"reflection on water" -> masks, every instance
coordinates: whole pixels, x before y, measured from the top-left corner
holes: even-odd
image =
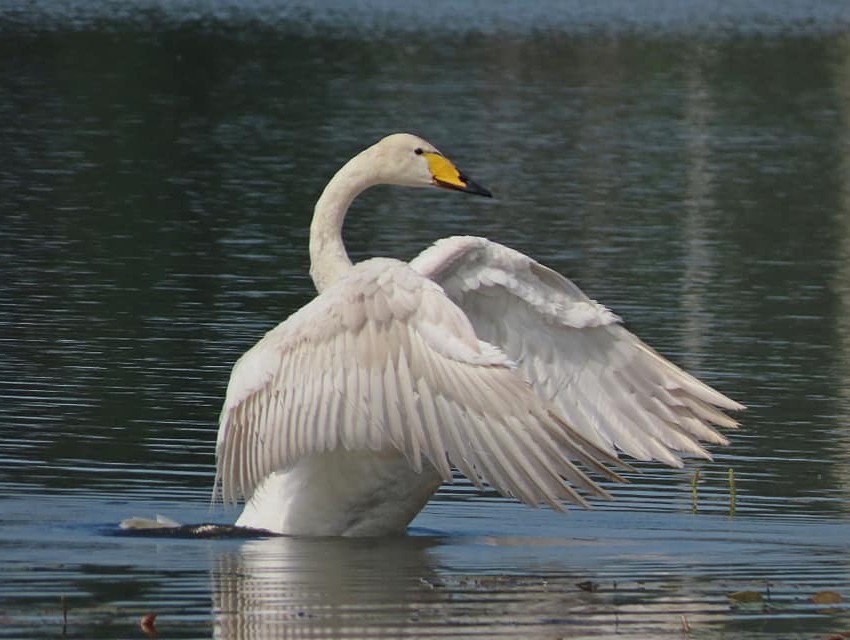
[[[762,637],[818,637],[850,624],[850,612],[843,602],[826,611],[810,602],[811,596],[826,589],[845,594],[850,587],[846,556],[848,524],[820,519],[773,519],[769,528],[761,518],[642,512],[638,510],[571,513],[566,536],[563,516],[546,511],[527,513],[504,501],[440,502],[427,511],[410,537],[379,540],[317,539],[194,540],[117,535],[107,527],[136,503],[68,495],[42,499],[43,508],[34,512],[26,499],[6,500],[0,540],[4,553],[5,585],[3,604],[4,637],[61,636],[63,596],[67,609],[66,636],[85,638],[137,637],[139,618],[153,611],[162,638],[436,637],[681,637],[683,615],[697,637],[724,637],[746,633]],[[765,600],[764,606],[732,609],[727,594],[744,590],[757,591]],[[196,501],[184,513],[197,521],[205,514]],[[435,535],[432,525],[453,523],[453,533]],[[163,506],[176,512],[178,500]]]
[[[330,635],[352,637],[399,637],[408,625],[440,599],[431,585],[436,578],[427,549],[434,544],[426,538],[407,538],[375,541],[315,540],[273,538],[248,542],[235,552],[220,556],[213,572],[216,637],[231,639],[294,637],[301,635],[322,635],[322,628]],[[427,620],[421,620],[421,632],[426,632]]]
[[[840,410],[844,424],[850,423],[850,154],[844,153],[836,170],[841,187],[838,194],[838,203],[834,215],[836,231],[838,238],[838,261],[830,285],[835,294],[837,301],[835,312],[835,330],[837,334],[837,347],[845,366],[841,368],[839,386]],[[850,488],[850,450],[850,429],[835,429],[836,448],[842,452],[844,463],[836,469],[836,476],[845,489]],[[842,55],[838,64],[836,92],[845,102],[850,99],[850,43],[846,39],[842,44]],[[846,144],[850,128],[850,111],[844,109],[841,113],[841,122]]]
[[[847,607],[840,602],[827,617],[810,599],[823,590],[848,589],[848,566],[811,558],[812,547],[824,551],[840,547],[846,531],[821,530],[817,539],[799,540],[803,528],[785,525],[756,541],[762,527],[751,521],[738,521],[730,527],[715,520],[703,521],[704,529],[687,542],[676,539],[682,534],[652,530],[664,521],[639,523],[629,536],[596,527],[591,517],[583,539],[547,538],[548,528],[536,535],[440,538],[420,537],[382,541],[273,539],[249,541],[235,551],[218,556],[213,575],[215,637],[233,639],[321,637],[433,637],[448,633],[453,637],[597,637],[678,635],[684,623],[701,636],[718,637],[735,628],[776,633],[793,629],[827,630],[847,621]],[[728,594],[746,590],[762,594],[762,604],[741,609],[728,599]]]
[[[850,21],[846,2],[796,3],[729,2],[719,8],[696,2],[629,3],[501,2],[489,7],[441,2],[418,5],[151,0],[111,3],[0,2],[0,564],[0,637],[61,636],[62,597],[68,608],[67,637],[128,637],[138,633],[138,616],[155,610],[163,637],[456,636],[681,635],[683,614],[699,636],[810,637],[848,628],[846,607],[827,613],[806,604],[811,593],[833,589],[849,599],[850,377]],[[114,537],[113,524],[130,515],[164,514],[185,522],[233,519],[231,511],[209,510],[216,420],[231,365],[260,335],[313,296],[307,273],[307,229],[314,200],[333,170],[359,149],[392,130],[414,130],[433,140],[498,196],[486,203],[406,190],[378,189],[358,201],[345,231],[355,258],[388,254],[408,258],[440,236],[473,232],[514,246],[574,278],[589,294],[611,306],[649,343],[751,408],[731,447],[680,472],[643,464],[629,487],[612,487],[618,501],[567,516],[521,507],[459,481],[443,490],[416,522],[416,537],[381,543],[283,540],[201,541]],[[770,608],[732,611],[728,592],[770,589]],[[738,515],[729,519],[728,467],[735,469]],[[698,513],[692,514],[692,478],[700,468]]]

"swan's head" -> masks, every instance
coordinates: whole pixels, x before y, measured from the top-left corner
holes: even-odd
[[[369,150],[375,154],[380,171],[380,181],[398,185],[420,187],[431,186],[460,191],[477,195],[491,197],[491,193],[471,180],[431,144],[423,139],[411,134],[399,133],[385,137]]]

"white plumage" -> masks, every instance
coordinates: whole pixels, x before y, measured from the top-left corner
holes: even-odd
[[[426,141],[404,133],[387,137],[349,161],[329,183],[316,205],[311,231],[311,273],[320,295],[271,331],[236,363],[231,376],[217,436],[217,484],[225,501],[247,500],[237,524],[299,535],[378,535],[403,531],[443,480],[451,481],[453,466],[479,487],[487,484],[530,505],[546,504],[563,510],[562,500],[587,505],[578,490],[601,497],[609,497],[575,462],[608,478],[620,479],[608,466],[622,465],[616,453],[681,466],[677,451],[709,457],[698,441],[727,443],[711,426],[735,427],[736,422],[720,411],[744,408],[673,365],[622,327],[615,315],[583,294],[575,284],[522,254],[480,237],[455,237],[438,241],[409,264],[380,257],[352,266],[340,237],[345,213],[356,194],[377,183],[443,187],[489,196]]]

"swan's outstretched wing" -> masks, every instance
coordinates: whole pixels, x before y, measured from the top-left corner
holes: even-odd
[[[570,461],[575,459],[615,480],[619,478],[601,463],[618,463],[614,457],[584,439],[544,404],[501,351],[479,340],[463,312],[447,298],[441,288],[397,260],[375,259],[357,265],[342,279],[269,333],[237,362],[232,373],[221,418],[217,444],[217,478],[226,502],[248,497],[269,473],[285,468],[303,456],[335,449],[401,450],[416,471],[431,463],[445,480],[450,480],[452,463],[480,488],[484,482],[529,504],[546,503],[560,509],[562,498],[586,504],[569,483],[602,497],[608,495]]]
[[[583,293],[574,283],[521,253],[479,237],[452,237],[440,241],[412,261],[411,268],[440,284],[452,300],[466,313],[479,338],[500,347],[518,366],[544,401],[551,402],[570,425],[598,446],[612,454],[619,450],[640,460],[655,459],[674,466],[682,465],[676,451],[710,457],[698,440],[726,444],[727,440],[711,426],[735,427],[738,423],[721,411],[745,408],[670,363],[622,326],[618,317]]]

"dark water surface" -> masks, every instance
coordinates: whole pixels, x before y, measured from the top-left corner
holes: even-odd
[[[153,612],[162,638],[400,637],[568,637],[819,638],[850,629],[848,604],[813,604],[810,596],[828,590],[850,601],[850,8],[843,2],[488,3],[137,1],[119,3],[5,0],[0,9],[0,638],[145,638],[138,620]],[[498,196],[494,201],[405,189],[377,188],[357,201],[345,231],[354,258],[387,254],[408,259],[439,236],[473,232],[512,245],[568,275],[617,312],[644,340],[750,408],[727,450],[678,471],[645,464],[629,486],[612,488],[619,500],[565,516],[480,494],[462,480],[444,489],[417,519],[410,537],[393,541],[153,539],[115,535],[122,517],[160,513],[185,522],[232,521],[235,512],[209,508],[217,417],[232,362],[267,330],[311,298],[306,241],[312,204],[334,170],[364,146],[397,129],[422,133]],[[764,602],[737,607],[728,593],[758,591]],[[693,514],[691,482],[700,469],[699,510]],[[731,515],[728,469],[734,469],[737,500]]]

